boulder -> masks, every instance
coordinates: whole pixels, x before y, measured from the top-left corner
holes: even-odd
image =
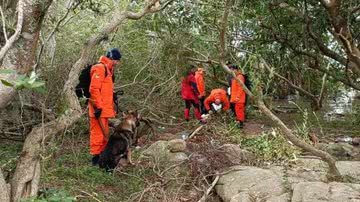
[[[180,162],[188,159],[188,156],[183,152],[176,152],[174,153],[170,152],[169,148],[170,142],[166,141],[157,141],[150,146],[144,151],[143,151],[142,155],[146,157],[150,157],[154,162],[159,163],[164,163],[165,166],[168,163]]]
[[[234,169],[234,171],[220,177],[220,178],[215,188],[219,196],[226,202],[248,201],[252,201],[254,196],[263,198],[267,200],[271,200],[275,201],[281,198],[283,198],[286,191],[283,172],[277,170],[269,169],[265,169],[249,166],[235,166],[230,169]]]
[[[169,133],[162,133],[164,134],[160,134],[156,135],[156,139],[159,140],[163,140],[168,141],[176,138],[176,135]]]
[[[323,182],[302,182],[293,185],[293,194],[291,202],[312,202],[316,201],[321,202],[319,201],[328,202],[351,202],[360,201],[360,184],[341,183],[333,182],[328,184]]]
[[[261,201],[272,202],[289,202],[291,197],[289,193],[285,193],[279,196],[273,196],[269,198],[267,195],[263,195],[255,193],[240,193],[242,194],[238,194],[233,197],[230,202],[252,202],[256,201],[263,202]]]
[[[224,145],[220,147],[220,149],[230,161],[231,163],[236,164],[240,164],[243,162],[251,162],[255,160],[256,158],[254,154],[244,149],[242,149],[238,146],[240,145],[228,144],[224,144]]]
[[[350,158],[360,158],[360,149],[351,145],[347,143],[333,143],[331,144],[318,144],[318,146],[317,147],[329,153],[335,157],[339,160],[347,160]]]
[[[327,163],[319,159],[307,159],[301,158],[296,161],[295,165],[287,169],[286,174],[288,178],[289,183],[308,182],[312,182],[316,181],[327,182],[327,177],[326,177],[328,169]],[[360,161],[336,161],[336,165],[341,175],[348,176],[360,182]]]
[[[289,183],[310,182],[319,181],[326,182],[327,180],[327,168],[328,170],[327,164],[323,161],[318,159],[310,158],[301,158],[296,161],[290,166],[286,169],[286,175]]]
[[[158,141],[150,145],[144,152],[143,150],[143,155],[156,158],[160,157],[167,156],[169,152],[167,148],[168,146],[168,142],[166,141]]]
[[[175,153],[169,153],[168,160],[170,162],[180,163],[180,162],[188,160],[188,156],[184,153],[182,152],[179,152]]]
[[[169,151],[174,153],[177,152],[185,152],[186,150],[186,142],[184,140],[180,139],[175,139],[168,142],[168,149],[171,150]]]

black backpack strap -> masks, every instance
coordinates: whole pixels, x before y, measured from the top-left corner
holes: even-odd
[[[106,65],[104,63],[100,62],[95,64],[102,64],[104,66],[105,72],[105,79],[108,75],[108,70],[107,72],[108,69]],[[113,72],[112,79],[113,83],[115,80],[115,75]]]
[[[106,65],[104,63],[100,62],[96,64],[102,64],[104,66],[105,72],[105,78],[106,78],[108,74]]]

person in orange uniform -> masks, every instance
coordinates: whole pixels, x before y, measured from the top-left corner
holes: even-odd
[[[115,65],[120,64],[121,54],[119,50],[114,48],[107,52],[106,56],[101,56],[98,64],[92,66],[90,73],[91,80],[89,89],[90,93],[89,111],[90,121],[90,154],[93,155],[92,162],[93,166],[94,165],[98,164],[99,156],[101,152],[105,149],[108,139],[109,128],[108,123],[109,118],[115,117],[116,112],[114,110],[113,99],[113,79],[114,69]]]
[[[195,117],[201,122],[204,123],[202,119],[201,114],[199,108],[199,102],[198,98],[199,96],[199,92],[196,84],[195,75],[195,71],[196,71],[195,67],[191,65],[189,69],[188,69],[184,78],[182,78],[181,86],[181,90],[182,98],[185,102],[185,106],[184,115],[186,121],[189,121],[189,119],[191,104],[192,106],[193,104]]]
[[[224,111],[228,110],[230,106],[229,100],[228,100],[226,91],[222,89],[213,89],[208,97],[205,99],[204,104],[207,111],[209,111],[212,107],[210,106],[214,103],[215,105],[219,105],[222,104],[223,108],[222,107],[223,111]],[[211,110],[216,112],[216,110],[213,109]]]
[[[245,106],[246,94],[242,87],[237,81],[234,77],[231,82],[231,87],[230,102],[234,104],[236,119],[238,122],[238,126],[239,128],[243,128],[245,117]],[[245,79],[240,70],[239,70],[237,65],[232,65],[231,68],[235,73],[236,77],[242,81],[244,83],[245,83]]]
[[[207,111],[204,105],[205,95],[205,88],[204,75],[205,73],[202,65],[200,64],[199,64],[196,72],[195,73],[195,77],[197,88],[199,92],[199,94],[198,98],[200,102],[200,110],[202,115],[205,114],[207,114]]]

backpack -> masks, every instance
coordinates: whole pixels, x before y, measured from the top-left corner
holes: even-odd
[[[243,75],[244,77],[245,82],[244,83],[247,88],[251,91],[252,85],[252,84],[251,80],[250,80],[248,75],[246,74]]]
[[[84,96],[87,100],[90,98],[90,94],[89,89],[91,81],[91,77],[90,74],[92,66],[93,66],[101,63],[95,63],[93,64],[87,65],[81,72],[79,78],[79,82],[77,86],[75,88],[75,92],[78,98],[84,98]],[[107,73],[107,68],[103,63],[103,65],[105,69],[105,77],[107,77],[108,71]],[[114,80],[114,75],[113,77],[113,82]]]

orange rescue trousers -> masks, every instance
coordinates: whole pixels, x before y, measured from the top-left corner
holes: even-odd
[[[242,121],[242,123],[245,119],[245,103],[233,103],[235,104],[235,108],[236,120],[238,121]]]
[[[101,153],[105,148],[107,144],[107,142],[106,138],[105,138],[100,125],[99,122],[100,119],[101,120],[103,124],[107,134],[109,133],[108,118],[99,118],[99,120],[95,118],[96,117],[91,117],[90,120],[90,154],[95,155],[97,155]]]

